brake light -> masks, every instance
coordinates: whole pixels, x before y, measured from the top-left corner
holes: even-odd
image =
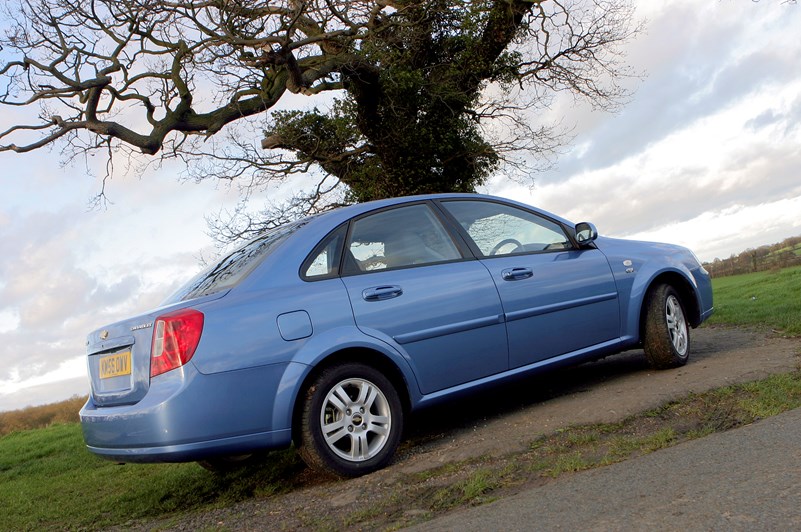
[[[184,309],[158,317],[155,322],[151,354],[151,368],[150,375],[153,377],[182,366],[188,362],[194,354],[200,339],[204,322],[204,315],[199,311],[192,309]]]

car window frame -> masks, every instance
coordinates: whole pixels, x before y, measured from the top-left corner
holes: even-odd
[[[568,251],[577,251],[582,249],[575,240],[575,230],[561,221],[536,210],[531,209],[515,203],[510,203],[494,199],[474,198],[460,198],[450,198],[438,199],[433,202],[441,212],[443,216],[447,218],[454,229],[466,243],[473,255],[479,259],[489,259],[551,253],[562,253]],[[549,249],[527,251],[497,255],[485,255],[456,217],[450,212],[445,204],[458,202],[474,202],[494,204],[522,211],[558,226],[565,235],[571,247],[564,249]]]
[[[340,277],[340,273],[342,269],[342,263],[344,256],[344,247],[348,237],[350,220],[349,220],[338,225],[324,236],[314,247],[301,264],[298,273],[300,278],[305,281],[310,282],[320,281]],[[336,268],[331,272],[324,275],[314,276],[305,275],[311,265],[322,252],[325,247],[329,244],[329,239],[336,238],[338,231],[344,231],[342,239],[336,249]]]
[[[307,282],[314,282],[333,278],[360,275],[436,265],[453,263],[478,259],[453,223],[451,219],[443,215],[440,209],[431,200],[421,200],[400,203],[372,210],[353,217],[327,233],[315,246],[302,262],[298,272],[301,279]],[[459,253],[459,258],[422,264],[413,264],[390,267],[379,270],[362,271],[356,268],[352,268],[347,258],[346,247],[351,238],[354,224],[361,219],[388,211],[407,207],[411,207],[416,205],[425,205],[440,225]],[[308,276],[304,273],[319,254],[327,243],[328,239],[345,225],[347,225],[345,236],[338,249],[339,257],[339,265],[336,272],[322,276]]]
[[[350,219],[347,235],[343,243],[344,248],[342,254],[340,265],[340,276],[344,277],[409,269],[461,262],[468,260],[476,260],[475,256],[470,248],[448,218],[444,217],[432,200],[421,200],[400,203],[373,210]],[[347,247],[351,239],[354,226],[357,222],[365,218],[398,209],[412,207],[419,205],[425,206],[439,224],[458,252],[458,258],[419,264],[407,264],[400,266],[391,266],[378,270],[370,270],[364,271],[354,268],[348,268],[350,264],[347,260]]]

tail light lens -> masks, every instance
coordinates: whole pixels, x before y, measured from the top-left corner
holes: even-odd
[[[188,362],[194,354],[200,339],[204,322],[204,315],[199,311],[192,309],[184,309],[161,316],[155,320],[151,356],[151,368],[150,375],[153,377],[182,366]]]

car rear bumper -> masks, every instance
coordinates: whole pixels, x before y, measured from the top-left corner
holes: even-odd
[[[270,449],[287,447],[291,440],[291,429],[273,431],[241,436],[174,445],[132,448],[107,448],[95,447],[87,444],[87,449],[95,454],[113,461],[134,463],[177,462],[194,461],[220,455],[235,455],[251,452],[255,449]]]
[[[149,390],[143,399],[135,404],[99,407],[90,398],[80,413],[84,438],[89,450],[105,458],[125,462],[175,462],[196,460],[216,455],[239,454],[255,450],[285,447],[291,443],[291,413],[297,389],[307,368],[304,364],[284,363],[209,375],[200,374],[191,363],[152,379]]]

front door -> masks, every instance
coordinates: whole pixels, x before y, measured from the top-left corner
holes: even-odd
[[[406,355],[416,374],[421,392],[426,394],[508,370],[508,351],[500,297],[487,270],[478,260],[463,255],[428,203],[424,202],[372,213],[352,222],[345,248],[343,281],[348,291],[357,326],[365,333],[392,343]]]
[[[594,346],[620,338],[619,305],[616,288],[611,269],[604,255],[598,249],[577,249],[571,242],[561,224],[540,214],[499,202],[468,200],[455,200],[441,203],[465,230],[474,244],[482,262],[490,273],[502,300],[508,335],[510,368],[515,368]]]

